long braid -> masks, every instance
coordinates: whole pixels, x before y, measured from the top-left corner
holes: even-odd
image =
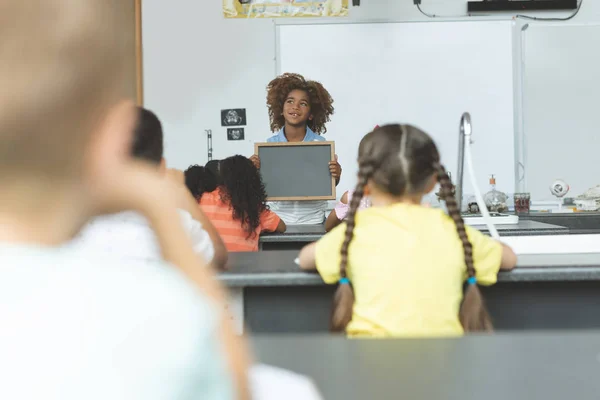
[[[452,218],[456,226],[457,232],[463,246],[465,263],[468,276],[468,284],[460,310],[459,317],[462,325],[465,331],[493,331],[493,326],[490,317],[484,303],[482,295],[476,282],[476,274],[473,257],[473,248],[466,233],[464,221],[461,216],[453,191],[454,187],[444,167],[439,163],[435,165],[441,189],[441,198],[445,201],[449,216]]]
[[[332,332],[344,332],[348,323],[352,320],[353,306],[355,301],[353,288],[347,276],[348,258],[350,244],[354,236],[355,218],[368,181],[373,173],[374,169],[371,164],[364,164],[359,167],[358,181],[349,205],[349,211],[347,215],[345,238],[341,248],[340,275],[341,279],[335,294],[332,309],[331,326],[330,328]]]

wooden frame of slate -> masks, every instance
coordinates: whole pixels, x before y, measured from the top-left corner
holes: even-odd
[[[312,142],[303,142],[255,143],[255,153],[259,156],[261,163],[261,174],[266,189],[268,201],[290,200],[336,200],[336,187],[335,180],[329,172],[329,162],[335,159],[335,147],[334,142],[322,141],[314,141]]]

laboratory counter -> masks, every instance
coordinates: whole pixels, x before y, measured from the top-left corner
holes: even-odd
[[[261,235],[259,243],[261,250],[298,250],[308,243],[319,240],[325,233],[324,225],[289,225],[285,233],[270,233]],[[563,226],[530,220],[520,220],[517,224],[497,225],[496,228],[501,236],[529,236],[569,234],[569,228]],[[485,233],[489,233],[487,226],[483,225],[474,225],[473,227]]]
[[[570,234],[595,234],[600,233],[600,213],[596,212],[557,213],[537,212],[532,212],[529,214],[520,216],[520,221],[529,220],[543,223],[559,225],[568,228]]]
[[[497,330],[556,329],[569,329],[600,328],[600,254],[554,254],[520,255],[517,268],[512,271],[499,273],[497,285],[481,288]],[[266,333],[285,332],[294,333],[327,331],[331,308],[331,301],[336,286],[326,285],[316,273],[302,271],[295,263],[297,250],[245,253],[231,253],[227,271],[220,274],[219,279],[241,297],[244,321],[253,332]]]

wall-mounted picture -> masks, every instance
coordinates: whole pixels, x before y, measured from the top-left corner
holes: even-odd
[[[230,141],[238,141],[243,140],[245,139],[244,128],[228,128],[227,131],[227,139]]]
[[[246,109],[226,109],[221,111],[221,126],[245,126],[247,122],[246,121]]]
[[[335,17],[348,15],[348,0],[323,0],[319,1],[305,0],[223,0],[223,13],[226,18],[280,18],[311,17]]]

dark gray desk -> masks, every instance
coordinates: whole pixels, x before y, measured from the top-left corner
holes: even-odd
[[[518,268],[510,272],[500,272],[498,284],[483,289],[488,307],[498,330],[580,329],[589,328],[600,329],[600,254],[567,254],[563,255],[533,255],[520,257]],[[245,321],[251,331],[261,333],[286,332],[290,333],[315,332],[324,332],[328,329],[331,301],[335,287],[325,285],[317,274],[302,271],[294,264],[297,251],[270,251],[266,252],[230,254],[230,270],[219,275],[226,286],[243,288]]]
[[[299,250],[306,244],[319,240],[326,232],[323,224],[317,225],[289,225],[285,233],[269,233],[261,235],[259,241],[260,250]]]
[[[472,336],[459,339],[397,340],[347,340],[339,337],[323,336],[271,336],[254,338],[253,343],[260,362],[288,369],[312,378],[325,399],[364,400],[410,399],[445,400],[519,400],[524,399],[562,400],[569,399],[580,400],[597,399],[600,392],[600,364],[598,355],[600,350],[600,332],[581,333],[525,334],[512,334],[485,336]]]
[[[290,225],[285,233],[273,233],[261,235],[259,243],[261,250],[300,250],[305,244],[319,240],[325,233],[324,225]],[[510,225],[497,225],[496,228],[501,236],[519,236],[569,234],[569,228],[562,226],[529,220],[522,220],[518,224]],[[486,225],[475,225],[473,227],[485,233],[489,233]]]

